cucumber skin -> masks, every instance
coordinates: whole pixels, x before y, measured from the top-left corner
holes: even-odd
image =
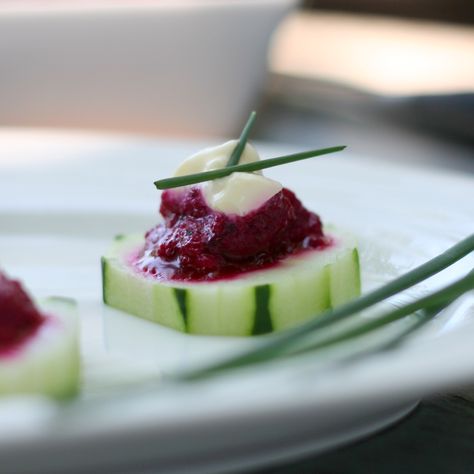
[[[103,300],[105,304],[139,317],[158,323],[176,330],[192,334],[238,336],[259,335],[287,328],[360,295],[360,280],[358,251],[353,240],[349,238],[349,245],[342,245],[331,251],[317,251],[308,258],[290,257],[291,262],[283,268],[252,273],[240,278],[215,282],[177,284],[173,282],[161,282],[140,274],[128,265],[125,258],[143,244],[143,237],[132,235],[116,239],[108,255],[101,259],[103,289]]]
[[[37,333],[19,349],[18,353],[4,359],[0,358],[0,396],[23,394],[40,394],[59,399],[68,399],[74,397],[79,390],[80,376],[80,358],[78,320],[77,316],[76,303],[69,298],[51,297],[39,303],[42,312],[52,318],[39,328]]]
[[[273,331],[273,324],[269,304],[272,290],[271,285],[260,285],[255,287],[255,307],[256,305],[254,323],[252,331],[252,335],[258,335],[267,333]]]

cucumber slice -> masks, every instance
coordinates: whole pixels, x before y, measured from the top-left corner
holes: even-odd
[[[11,354],[0,356],[0,395],[25,394],[41,394],[58,398],[69,398],[77,393],[79,382],[79,364],[78,321],[76,311],[76,305],[74,301],[66,298],[48,298],[40,304],[41,312],[47,316],[46,320],[34,335]]]
[[[117,237],[108,254],[102,258],[103,299],[105,304],[132,314],[161,324],[177,330],[194,334],[241,336],[262,334],[291,327],[332,307],[339,305],[360,294],[360,282],[358,253],[354,240],[349,236],[337,233],[331,233],[335,243],[326,249],[311,251],[287,258],[275,268],[248,273],[238,278],[213,282],[163,282],[141,274],[133,269],[129,263],[132,256],[138,252],[143,244],[143,237],[135,235]]]

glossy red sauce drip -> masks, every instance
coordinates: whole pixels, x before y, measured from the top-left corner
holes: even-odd
[[[32,301],[19,282],[8,278],[0,272],[0,356],[7,355],[19,348],[27,339],[34,335],[45,319],[38,311],[35,307]]]
[[[165,191],[162,195],[160,211],[165,221],[145,233],[145,248],[134,260],[135,267],[140,271],[162,280],[205,281],[234,277],[243,273],[267,268],[275,265],[284,258],[305,250],[326,248],[331,241],[323,235],[320,217],[304,208],[293,192],[285,188],[271,198],[259,208],[243,216],[229,215],[212,210],[206,203],[199,186],[183,191]]]

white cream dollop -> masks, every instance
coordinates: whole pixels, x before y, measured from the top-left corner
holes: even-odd
[[[228,214],[235,214],[242,216],[261,206],[274,195],[281,191],[282,185],[278,182],[262,176],[261,170],[253,173],[236,172],[227,177],[202,183],[201,188],[207,205],[213,209]],[[175,172],[175,176],[179,176],[224,168],[233,150],[237,144],[237,140],[231,140],[221,145],[203,150],[185,159]],[[253,146],[247,143],[238,164],[249,163],[259,161],[260,157]]]

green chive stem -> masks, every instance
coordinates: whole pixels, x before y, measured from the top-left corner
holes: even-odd
[[[243,353],[200,369],[181,374],[178,378],[182,380],[190,380],[197,379],[212,373],[245,365],[260,362],[274,357],[297,341],[305,337],[312,332],[346,319],[363,310],[409,288],[443,270],[457,261],[474,251],[474,234],[472,234],[434,258],[384,285],[360,297],[331,310],[326,311],[316,318],[309,320],[295,328],[286,331],[280,334],[276,334],[264,341],[258,346]]]
[[[453,283],[439,290],[412,302],[386,312],[379,317],[339,334],[333,336],[305,347],[304,352],[316,350],[360,336],[380,328],[405,317],[420,310],[428,310],[446,306],[466,292],[474,289],[474,270],[464,277]]]
[[[238,165],[239,161],[247,143],[250,132],[255,122],[256,116],[256,112],[252,111],[241,133],[239,140],[232,153],[225,167],[229,167],[233,166]]]
[[[159,180],[154,182],[155,186],[161,190],[195,184],[224,177],[236,172],[252,172],[289,163],[327,154],[338,152],[344,150],[346,146],[336,146],[333,147],[307,151],[303,152],[244,164],[236,165],[210,171]]]
[[[451,300],[449,303],[431,308],[425,308],[418,311],[412,315],[412,319],[407,317],[411,315],[404,316],[406,320],[406,327],[388,340],[383,342],[375,348],[372,346],[368,346],[364,352],[356,352],[358,356],[364,353],[371,353],[376,350],[380,351],[390,349],[396,347],[404,341],[407,336],[416,331],[429,322],[450,304],[455,300]],[[317,352],[318,348],[315,343],[314,345],[308,344],[286,353],[283,355],[292,357],[308,353]],[[360,335],[368,334],[380,328],[366,328],[367,332]],[[350,335],[339,342],[350,340]],[[351,353],[350,357],[355,356]],[[357,334],[353,337],[357,338]],[[327,347],[326,345],[321,348]]]

